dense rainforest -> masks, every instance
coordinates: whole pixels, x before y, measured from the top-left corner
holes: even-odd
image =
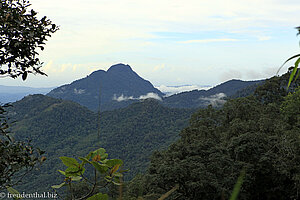
[[[84,170],[90,171],[82,166],[88,163],[94,167],[95,181],[90,192],[83,199],[112,199],[142,199],[146,200],[163,199],[229,199],[234,186],[241,200],[286,199],[299,199],[300,183],[300,93],[299,82],[291,82],[299,77],[300,53],[288,59],[284,64],[297,57],[294,67],[289,68],[289,74],[267,80],[249,83],[236,80],[226,83],[207,91],[192,91],[165,98],[151,83],[138,76],[129,66],[120,64],[112,67],[107,71],[98,71],[85,78],[53,90],[48,96],[40,95],[31,95],[11,105],[0,105],[0,189],[7,189],[9,193],[1,192],[1,199],[7,194],[19,193],[10,186],[20,185],[15,189],[26,193],[51,191],[51,185],[64,181],[53,189],[68,186],[62,195],[63,199],[72,199],[90,190],[87,179],[82,180]],[[46,39],[60,29],[45,16],[41,19],[37,18],[37,11],[27,9],[31,4],[27,1],[16,0],[10,1],[1,1],[0,18],[1,42],[0,77],[20,78],[25,81],[29,74],[47,75],[40,70],[43,63],[38,59],[39,49],[43,52]],[[206,103],[219,94],[229,96],[224,106],[225,98],[220,98],[216,108]],[[96,190],[98,173],[102,174],[100,182],[106,186],[109,181],[119,180],[109,187]],[[144,96],[143,92],[154,95],[163,102],[151,99],[139,101]],[[94,113],[101,104],[109,110],[118,110]],[[119,104],[114,101],[123,100],[124,96],[132,100]],[[100,91],[104,89],[111,93],[106,97]],[[65,156],[75,157],[80,156],[81,164],[76,159]],[[80,182],[71,187],[73,181]],[[20,175],[21,179],[16,179],[15,175]],[[96,193],[103,191],[107,194]]]
[[[100,114],[100,125],[98,130],[98,114],[93,112],[82,106],[74,102],[56,99],[42,95],[30,95],[12,105],[9,114],[11,118],[17,121],[12,127],[12,132],[15,133],[15,138],[24,140],[30,139],[33,145],[45,151],[46,161],[39,167],[39,171],[37,171],[20,186],[20,190],[33,191],[46,191],[51,190],[50,186],[56,184],[59,176],[57,170],[63,168],[58,156],[83,156],[91,151],[101,147],[106,149],[111,158],[121,158],[124,162],[124,169],[130,169],[125,175],[125,180],[129,180],[137,173],[145,172],[148,165],[151,152],[155,150],[165,148],[178,139],[180,130],[188,125],[188,119],[195,110],[189,109],[183,109],[167,108],[163,106],[156,100],[150,99],[135,103],[125,108],[117,110],[104,112]]]
[[[130,169],[124,175],[123,195],[125,199],[156,199],[178,185],[178,187],[167,199],[228,199],[235,183],[241,172],[245,170],[245,175],[239,198],[244,199],[296,199],[300,188],[299,181],[300,166],[299,109],[300,90],[296,89],[298,82],[290,86],[290,93],[286,92],[287,74],[281,77],[274,77],[261,84],[255,89],[251,86],[238,92],[234,97],[239,96],[243,97],[229,99],[222,107],[211,107],[196,109],[190,109],[168,108],[163,106],[160,101],[150,99],[139,102],[118,110],[102,112],[100,115],[74,102],[57,99],[42,95],[31,95],[13,104],[9,111],[9,117],[17,121],[11,128],[16,138],[31,139],[34,145],[45,151],[46,161],[16,188],[21,191],[47,191],[51,190],[50,186],[62,181],[63,177],[56,170],[64,168],[58,156],[82,156],[100,147],[106,148],[110,158],[121,158],[124,162],[123,169]],[[76,187],[76,193],[82,193],[88,190],[88,183],[81,181]],[[110,188],[105,192],[115,199],[118,195],[118,185]]]
[[[210,106],[194,113],[190,120],[190,125],[181,131],[179,139],[165,150],[152,153],[151,162],[146,174],[136,176],[128,186],[127,199],[135,199],[139,197],[146,199],[157,199],[162,195],[178,185],[178,189],[170,195],[167,199],[229,199],[234,185],[241,172],[245,171],[244,181],[240,192],[239,199],[251,199],[255,200],[270,199],[299,199],[300,183],[300,106],[300,88],[291,93],[286,93],[287,76],[271,78],[257,88],[253,95],[230,100],[220,109],[216,109]],[[298,87],[295,84],[292,88]]]

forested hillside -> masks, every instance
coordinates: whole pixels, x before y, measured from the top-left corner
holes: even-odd
[[[149,158],[152,151],[165,148],[177,139],[179,131],[187,125],[191,114],[195,110],[183,109],[174,109],[166,108],[161,105],[155,100],[149,99],[139,103],[135,103],[126,108],[109,112],[103,112],[100,116],[100,134],[98,137],[97,128],[98,115],[84,107],[76,103],[69,101],[55,99],[44,95],[32,95],[26,97],[20,101],[14,103],[10,111],[10,116],[18,121],[12,128],[16,138],[30,138],[35,146],[40,148],[46,152],[47,160],[33,176],[30,176],[30,183],[25,181],[22,187],[29,191],[34,188],[43,191],[49,191],[51,185],[57,184],[57,177],[59,177],[57,170],[63,168],[58,158],[60,156],[84,155],[91,151],[101,147],[105,148],[112,158],[119,158],[124,160],[125,168],[130,170],[125,176],[126,181],[139,172],[144,172],[148,166]]]
[[[300,88],[293,93],[288,94],[286,89],[288,74],[280,78],[275,77],[258,87],[252,96],[228,100],[221,109],[215,109],[210,106],[193,114],[189,127],[182,130],[180,134],[181,138],[173,144],[166,150],[155,152],[152,156],[150,167],[145,175],[135,177],[129,186],[127,194],[132,199],[142,197],[146,200],[158,199],[163,194],[169,191],[177,185],[178,189],[167,199],[228,199],[241,172],[245,173],[239,199],[299,199],[300,181],[299,177],[300,171],[300,123],[299,119],[300,113]],[[295,87],[299,83],[292,85]]]

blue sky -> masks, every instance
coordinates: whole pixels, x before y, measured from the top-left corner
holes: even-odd
[[[275,75],[278,68],[289,56],[299,52],[299,36],[297,39],[295,27],[300,25],[300,2],[296,0],[239,0],[124,0],[42,0],[31,0],[32,8],[39,12],[40,17],[46,15],[55,23],[60,25],[60,30],[51,37],[47,43],[44,51],[40,53],[40,57],[45,64],[43,68],[49,77],[39,76],[31,76],[24,82],[20,80],[0,79],[0,85],[17,85],[37,87],[47,87],[58,86],[86,76],[95,70],[102,69],[106,70],[112,65],[118,63],[129,64],[137,73],[157,86],[164,85],[214,85],[234,78],[248,80],[267,78]],[[289,65],[280,72],[285,72]]]

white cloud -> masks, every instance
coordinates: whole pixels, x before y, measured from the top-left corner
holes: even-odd
[[[258,40],[263,41],[269,40],[273,37],[267,36],[258,36]]]
[[[242,1],[230,0],[226,1],[218,0],[205,1],[193,0],[184,1],[180,0],[175,0],[171,1],[167,0],[154,1],[144,0],[116,0],[112,1],[104,0],[88,0],[84,1],[74,0],[67,0],[63,1],[59,0],[45,1],[32,0],[32,7],[41,13],[41,15],[46,15],[56,23],[62,27],[48,43],[46,49],[50,48],[52,55],[60,52],[59,56],[74,55],[89,55],[96,52],[106,53],[117,52],[124,50],[141,49],[149,39],[156,38],[153,32],[191,32],[212,31],[231,32],[238,31],[248,35],[255,29],[261,36],[264,29],[276,26],[292,27],[298,25],[300,3],[285,3],[285,1],[271,0],[262,1],[258,0],[252,0]],[[237,41],[236,39],[226,38],[221,39],[189,40],[182,42],[185,43],[222,42]],[[258,9],[258,7],[265,9]]]
[[[214,106],[222,105],[227,101],[223,99],[226,97],[226,94],[222,93],[217,93],[219,94],[212,95],[208,97],[200,97],[199,99],[201,100],[208,101],[207,105],[212,104],[210,105]]]
[[[207,39],[195,40],[179,41],[178,43],[188,44],[193,43],[203,43],[218,42],[232,42],[241,41],[237,39],[227,38],[220,38],[218,39]]]
[[[222,82],[223,82],[233,79],[241,79],[243,75],[242,74],[240,70],[234,69],[229,69],[222,73],[220,78]]]
[[[159,86],[156,86],[156,88],[160,90],[162,92],[166,94],[166,96],[168,96],[179,93],[188,91],[197,90],[207,90],[211,88],[211,86],[205,86],[191,85],[175,86],[168,86],[163,85]]]
[[[122,94],[121,96],[117,97],[116,94],[113,96],[113,100],[120,102],[123,101],[131,100],[138,99],[133,97],[134,96],[130,96],[128,97],[129,96],[125,96]]]
[[[40,17],[46,15],[55,23],[60,26],[60,30],[51,37],[46,43],[45,50],[40,54],[41,58],[47,65],[42,68],[50,77],[31,78],[19,84],[53,86],[72,81],[85,76],[96,69],[103,67],[108,67],[117,62],[127,62],[131,64],[136,72],[151,80],[156,80],[155,84],[171,82],[177,84],[181,80],[194,79],[188,82],[197,83],[198,80],[209,84],[217,82],[216,77],[220,77],[223,70],[213,72],[209,71],[200,71],[211,65],[217,66],[223,69],[234,64],[241,66],[240,71],[244,71],[251,68],[258,69],[265,66],[260,55],[265,55],[271,57],[270,66],[280,63],[287,57],[298,51],[296,32],[293,27],[299,25],[300,11],[300,3],[296,0],[245,0],[241,1],[231,0],[212,0],[208,1],[190,0],[142,0],[63,0],[53,0],[49,1],[31,0],[32,8],[39,12]],[[191,45],[182,45],[176,42],[168,43],[159,39],[158,32],[192,33],[193,37],[177,38],[184,44],[201,43],[210,43],[204,48],[195,48]],[[250,38],[263,41],[273,39],[274,43],[265,49],[255,43],[251,44],[245,42]],[[188,72],[182,76],[182,65],[189,66],[196,70],[184,69]],[[179,74],[179,79],[175,76],[170,75],[169,66],[175,67],[174,73]],[[146,57],[161,57],[160,61],[147,61]],[[162,66],[161,62],[167,65],[164,69],[157,67],[156,74],[153,70],[154,66]],[[10,82],[15,85],[14,80],[2,80],[3,84]],[[62,64],[71,63],[72,66],[63,68]],[[294,39],[296,41],[287,41],[287,37]],[[248,55],[251,55],[251,60],[246,62]],[[202,33],[211,33],[203,37]],[[248,54],[246,58],[242,58],[244,54]]]
[[[85,90],[84,89],[80,89],[74,88],[74,93],[77,94],[81,94],[85,93]]]
[[[138,99],[142,100],[146,99],[151,98],[158,100],[162,101],[160,100],[162,100],[160,96],[155,93],[148,93],[148,94],[140,96]]]
[[[153,69],[154,72],[161,70],[165,68],[165,64],[160,64],[162,65],[156,65]]]
[[[124,96],[123,94],[118,97],[117,98],[116,94],[114,95],[112,99],[119,102],[123,101],[132,100],[144,100],[150,98],[156,99],[161,101],[162,100],[160,96],[155,93],[147,93],[146,95],[142,95],[137,98],[135,98],[132,96]]]

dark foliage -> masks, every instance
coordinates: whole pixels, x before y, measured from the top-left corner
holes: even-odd
[[[28,10],[30,3],[26,0],[2,0],[0,6],[0,76],[6,75],[15,78],[21,76],[24,81],[27,77],[28,73],[36,73],[46,75],[40,70],[41,64],[42,64],[37,56],[38,55],[37,48],[44,49],[44,45],[47,37],[58,30],[58,27],[45,17],[39,20],[37,17],[37,12],[33,10]]]
[[[47,162],[44,163],[40,171],[30,178],[33,181],[23,187],[27,190],[34,188],[42,190],[48,190],[51,185],[56,184],[57,170],[62,168],[60,163],[58,157],[63,155],[72,157],[75,155],[82,156],[95,149],[101,147],[105,148],[112,158],[119,158],[123,160],[125,165],[123,169],[131,170],[125,174],[125,180],[129,179],[139,172],[145,172],[148,166],[150,154],[155,150],[165,148],[177,139],[179,131],[187,125],[191,114],[195,110],[165,108],[155,100],[149,99],[142,102],[132,104],[127,108],[101,113],[100,118],[100,137],[97,133],[97,114],[76,103],[69,101],[60,100],[42,95],[31,95],[13,104],[14,106],[10,111],[11,117],[17,119],[18,121],[13,128],[17,138],[31,138],[34,145],[38,145],[42,149],[46,151]]]
[[[20,141],[14,141],[8,131],[9,127],[9,119],[6,114],[6,110],[9,105],[5,105],[0,107],[0,156],[1,154],[0,161],[0,189],[3,189],[7,187],[15,185],[22,181],[23,177],[31,171],[36,164],[40,162],[39,158],[41,154],[44,154],[40,150],[35,148],[31,145],[29,141],[28,142]]]
[[[23,80],[27,79],[28,73],[40,74],[45,75],[40,69],[41,65],[42,64],[37,56],[38,55],[37,48],[44,49],[44,45],[47,37],[58,30],[58,27],[45,17],[39,20],[36,16],[38,13],[33,10],[28,10],[30,3],[26,0],[2,0],[0,4],[0,78],[7,77],[16,78],[21,76]],[[15,141],[8,132],[10,124],[6,112],[7,106],[0,105],[0,155],[0,189],[19,183],[26,174],[39,162],[39,158],[42,153],[39,149],[34,148],[29,142],[19,141]],[[42,157],[43,161],[46,158]]]
[[[134,197],[141,195],[146,199],[156,199],[179,183],[179,189],[169,199],[228,199],[241,170],[246,169],[245,179],[238,199],[298,199],[300,188],[300,158],[299,99],[300,89],[295,93],[285,97],[286,93],[278,93],[274,97],[274,91],[281,91],[279,79],[275,78],[268,81],[256,90],[256,96],[229,100],[222,109],[217,110],[210,107],[199,111],[192,116],[189,127],[180,132],[181,138],[166,150],[157,152],[152,155],[151,163],[147,174],[141,177],[137,177],[139,185],[132,183],[128,188],[128,195]]]

